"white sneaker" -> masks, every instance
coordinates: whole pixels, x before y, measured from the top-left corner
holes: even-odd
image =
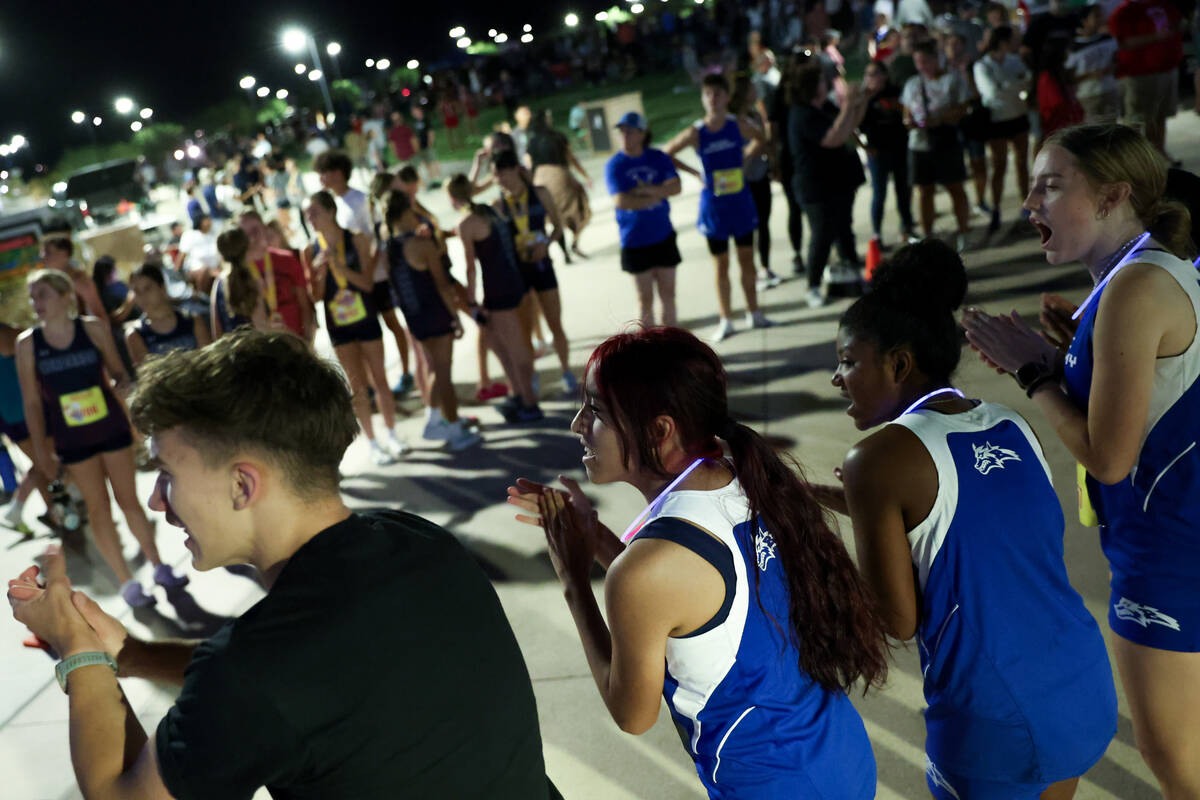
[[[4,508],[0,515],[4,524],[16,530],[22,521],[23,504],[19,504],[14,497]]]
[[[746,323],[748,327],[755,329],[760,329],[772,327],[776,324],[774,322],[765,317],[764,313],[761,311],[747,312],[746,317]]]
[[[736,331],[730,318],[722,318],[719,323],[711,338],[712,342],[720,342],[730,337]]]
[[[413,448],[409,445],[405,439],[394,431],[388,431],[386,435],[385,444],[387,450],[398,459],[411,453]]]
[[[809,289],[805,297],[805,302],[808,308],[813,309],[823,307],[826,303],[826,297],[820,289],[815,287]]]
[[[371,459],[374,464],[378,466],[384,466],[396,463],[396,457],[382,448],[377,441],[370,441],[370,449]]]
[[[423,431],[422,436],[424,439],[445,441],[450,435],[450,425],[440,413],[435,413],[429,417]]]
[[[959,233],[956,238],[956,249],[957,253],[961,254],[968,250],[970,246],[968,234]]]
[[[447,423],[450,433],[446,440],[446,446],[451,450],[456,452],[461,451],[481,443],[484,439],[479,434],[468,429],[461,420],[454,423]]]

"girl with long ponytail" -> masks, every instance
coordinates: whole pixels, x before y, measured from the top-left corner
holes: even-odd
[[[566,493],[522,479],[509,489],[509,502],[526,511],[516,519],[544,527],[555,570],[563,584],[596,684],[614,720],[625,731],[640,734],[655,724],[662,696],[667,702],[704,787],[712,797],[865,799],[875,797],[875,762],[863,723],[846,694],[854,685],[881,685],[886,675],[886,640],[873,598],[793,461],[778,456],[757,432],[731,419],[726,396],[726,374],[715,352],[692,334],[678,328],[654,328],[613,336],[596,348],[587,365],[581,409],[570,427],[584,445],[583,465],[593,483],[626,482],[638,489],[650,505],[621,538],[604,526],[575,481],[562,477]],[[594,561],[608,570],[605,583],[606,623],[589,585]]]
[[[249,240],[246,233],[239,227],[233,226],[222,232],[217,238],[217,249],[227,266],[213,284],[210,322],[213,340],[237,328],[247,326],[265,330],[271,327],[270,320],[263,298],[262,287],[247,262]]]

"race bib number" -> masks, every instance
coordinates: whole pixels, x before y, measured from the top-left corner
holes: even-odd
[[[714,171],[713,175],[714,195],[721,196],[735,194],[741,192],[744,187],[744,179],[743,170],[739,167]]]
[[[106,400],[100,387],[92,387],[87,389],[62,395],[59,398],[64,419],[68,427],[76,427],[88,425],[105,419],[108,415],[108,410]]]
[[[340,326],[348,326],[366,319],[367,313],[361,294],[347,289],[336,294],[333,302],[331,311],[334,324]]]

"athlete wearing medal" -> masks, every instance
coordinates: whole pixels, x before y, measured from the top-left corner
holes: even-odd
[[[178,349],[188,350],[206,346],[212,339],[202,317],[189,315],[175,308],[166,292],[162,270],[157,265],[146,263],[131,273],[129,284],[136,304],[144,312],[140,323],[129,325],[125,333],[126,342],[133,364],[138,368],[148,355],[160,355]]]
[[[370,443],[372,459],[378,465],[390,464],[410,449],[396,433],[394,399],[386,380],[383,356],[382,333],[372,299],[374,254],[372,237],[365,233],[353,233],[340,227],[336,220],[337,206],[329,191],[320,191],[311,196],[305,214],[317,235],[302,254],[310,267],[312,296],[323,296],[327,332],[350,385],[359,422]],[[385,423],[384,448],[376,439],[367,389],[368,383],[375,389],[375,399]]]
[[[1182,205],[1165,201],[1166,163],[1143,136],[1121,125],[1089,125],[1062,130],[1047,139],[1034,164],[1034,187],[1025,202],[1050,264],[1082,261],[1097,286],[1078,309],[1057,296],[1044,298],[1042,319],[1050,344],[1017,319],[970,312],[964,320],[970,340],[994,366],[1015,374],[1086,473],[1080,500],[1089,500],[1100,526],[1100,541],[1112,571],[1109,617],[1114,655],[1129,704],[1136,743],[1168,798],[1200,797],[1200,610],[1200,527],[1200,453],[1192,443],[1200,440],[1200,284],[1191,261],[1190,216]]]
[[[628,482],[651,504],[628,547],[604,526],[575,481],[560,477],[569,494],[521,479],[508,490],[510,502],[525,511],[517,519],[543,528],[596,684],[615,723],[637,735],[653,726],[665,699],[709,797],[766,800],[805,797],[868,799],[875,796],[875,763],[863,722],[845,694],[849,685],[882,683],[887,669],[882,625],[842,543],[828,527],[806,483],[758,434],[728,417],[725,371],[715,353],[690,333],[676,328],[656,328],[610,337],[588,359],[583,406],[571,425],[584,447],[583,465],[593,483]],[[594,561],[608,569],[604,591],[607,614],[602,616],[590,585]],[[719,438],[727,442],[731,456],[723,459]]]
[[[1039,442],[1024,419],[1004,406],[966,399],[948,384],[961,354],[961,339],[953,314],[966,292],[966,275],[960,258],[943,242],[929,240],[903,248],[876,272],[871,291],[842,315],[837,336],[838,366],[832,381],[850,403],[847,413],[860,431],[883,426],[852,448],[842,469],[845,488],[821,487],[821,502],[851,518],[861,573],[873,588],[889,633],[901,641],[916,637],[920,651],[926,708],[927,784],[938,800],[1064,800],[1073,796],[1078,778],[1102,757],[1116,729],[1117,710],[1111,670],[1099,628],[1070,584],[1063,559],[1064,519]]]
[[[707,240],[710,253],[714,257],[720,322],[712,340],[720,341],[733,334],[731,287],[729,275],[729,238],[734,237],[741,285],[747,308],[747,326],[755,328],[767,327],[771,324],[758,308],[753,246],[754,233],[758,225],[757,213],[749,187],[745,183],[743,168],[745,161],[758,155],[766,143],[761,130],[747,120],[726,113],[730,96],[728,83],[722,75],[707,75],[702,82],[702,99],[705,117],[675,136],[662,150],[670,157],[689,147],[694,148],[704,165],[705,183],[701,196],[697,227]]]
[[[247,235],[249,244],[246,256],[247,265],[262,288],[263,298],[272,327],[287,329],[311,343],[315,334],[315,314],[302,264],[290,251],[268,247],[267,227],[258,212],[249,209],[239,214],[238,225]]]

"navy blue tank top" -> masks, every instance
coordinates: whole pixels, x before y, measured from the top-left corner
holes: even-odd
[[[418,270],[413,268],[404,255],[404,246],[415,234],[409,233],[392,238],[388,244],[389,276],[396,293],[400,308],[411,328],[421,331],[428,330],[442,330],[451,326],[451,317],[442,298],[432,275],[428,270]]]
[[[153,354],[160,354],[179,349],[197,349],[198,345],[195,335],[194,320],[192,316],[176,310],[175,315],[176,326],[168,333],[159,333],[152,328],[148,317],[143,317],[137,331],[141,337],[148,353]]]
[[[74,337],[65,349],[55,348],[48,343],[40,327],[33,330],[33,346],[36,371],[47,423],[47,434],[53,437],[57,451],[75,450],[107,442],[130,429],[123,410],[110,389],[101,354],[85,331],[83,321],[77,318],[74,322]]]
[[[217,317],[223,333],[228,333],[240,327],[252,326],[252,321],[244,316],[232,313],[226,297],[225,278],[221,277],[217,280],[214,291],[214,305]]]
[[[377,310],[370,292],[365,292],[347,281],[344,289],[339,287],[331,269],[327,269],[323,296],[327,329],[335,341],[348,341],[363,338],[379,338],[368,336],[364,337],[358,335],[370,328],[378,329]],[[351,232],[343,230],[343,249],[346,269],[362,274],[364,270]],[[313,242],[314,256],[321,252],[320,239]],[[343,300],[336,301],[340,294]]]
[[[479,262],[484,298],[484,306],[489,309],[508,309],[519,303],[526,290],[525,284],[518,267],[518,259],[511,229],[491,207],[481,206],[475,210],[489,222],[490,232],[487,237],[474,243],[475,253]]]

